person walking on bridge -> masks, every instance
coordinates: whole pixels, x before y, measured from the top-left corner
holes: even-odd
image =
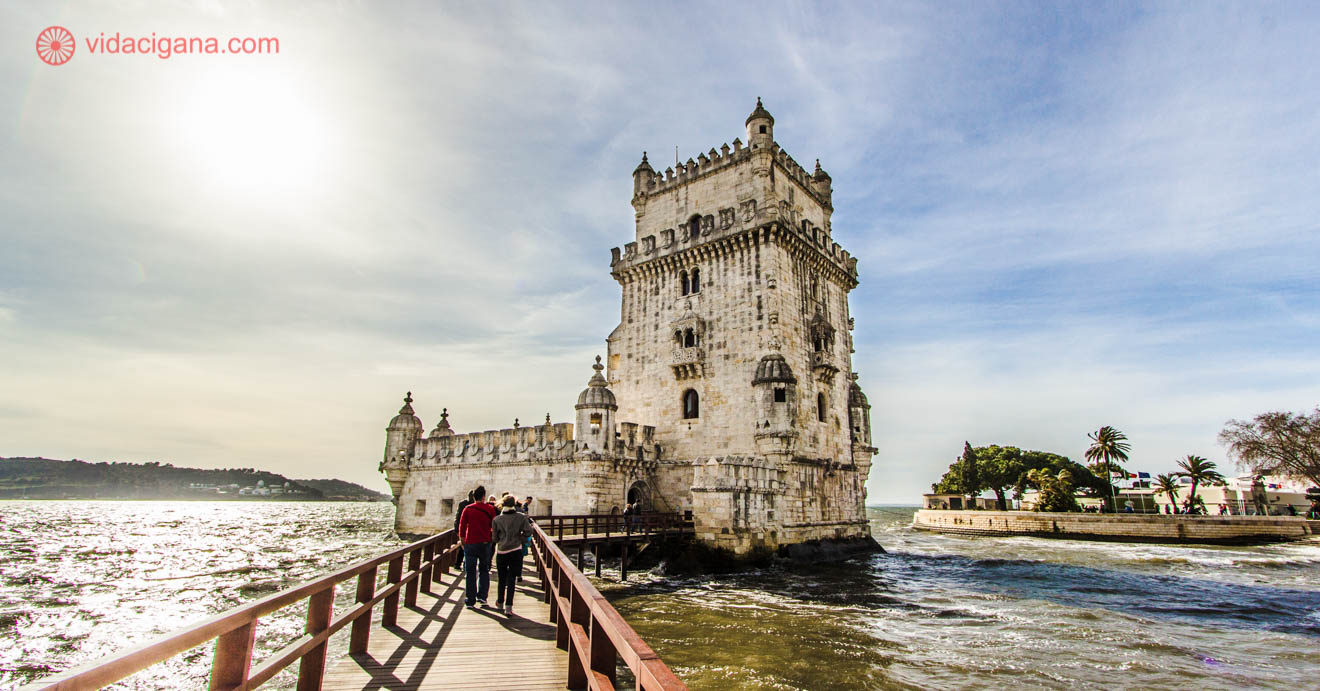
[[[495,507],[485,502],[486,494],[485,486],[478,486],[473,492],[473,503],[463,509],[459,522],[459,537],[463,546],[465,574],[465,603],[468,608],[474,608],[477,602],[486,607],[489,588],[489,577],[491,556],[492,522],[496,514]]]
[[[508,495],[503,501],[501,514],[493,520],[492,527],[493,542],[495,546],[497,574],[497,610],[501,610],[507,615],[512,615],[514,594],[518,576],[522,572],[524,540],[532,535],[531,522],[527,515],[518,511],[516,498]]]
[[[454,530],[458,531],[461,517],[464,510],[467,506],[473,503],[473,493],[470,489],[467,494],[467,498],[459,503],[457,510],[454,516]],[[463,569],[464,561],[464,554],[461,548],[458,553],[455,568]]]

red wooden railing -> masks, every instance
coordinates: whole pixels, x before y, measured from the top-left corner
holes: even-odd
[[[457,551],[456,532],[450,530],[225,612],[159,638],[137,648],[30,685],[27,689],[83,690],[103,687],[215,639],[217,644],[208,687],[213,690],[252,689],[264,683],[298,660],[298,690],[319,689],[324,675],[328,638],[351,623],[349,652],[365,652],[370,637],[372,607],[384,601],[382,625],[395,625],[401,591],[407,607],[415,605],[418,591],[430,593],[431,584],[455,562]],[[254,667],[252,658],[255,635],[260,618],[306,600],[307,606],[305,633]],[[332,610],[335,585],[356,577],[356,605],[334,617]],[[386,587],[377,593],[378,567],[387,565]]]
[[[538,524],[533,524],[533,551],[538,571],[544,586],[545,601],[550,604],[550,621],[556,624],[556,643],[559,648],[567,651],[569,656],[568,688],[596,691],[613,691],[617,682],[617,660],[621,658],[634,675],[637,691],[684,691],[688,688],[626,622],[556,544],[551,536]]]
[[[431,592],[431,585],[454,565],[459,548],[455,531],[450,530],[217,615],[127,651],[24,687],[24,691],[99,689],[213,640],[217,642],[208,687],[214,691],[257,688],[298,660],[298,690],[320,689],[324,674],[329,637],[351,624],[349,653],[367,652],[374,606],[383,602],[382,626],[396,625],[401,593],[406,606],[415,606],[418,592]],[[687,689],[538,526],[534,528],[533,551],[551,610],[551,621],[558,624],[557,644],[571,655],[567,688],[613,689],[615,656],[621,657],[637,678],[639,691]],[[306,600],[307,604],[305,633],[254,667],[252,658],[257,626],[261,618]],[[355,606],[334,616],[333,603],[336,586],[356,577]],[[383,589],[377,590],[380,566],[388,568]]]

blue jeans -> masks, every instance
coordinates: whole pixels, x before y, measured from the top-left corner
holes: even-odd
[[[488,596],[490,576],[489,576],[491,556],[491,543],[467,544],[463,545],[465,577],[465,605],[472,606],[478,601],[485,602]]]

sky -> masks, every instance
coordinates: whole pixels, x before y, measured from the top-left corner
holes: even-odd
[[[1089,431],[1112,424],[1131,439],[1131,468],[1163,473],[1189,453],[1233,467],[1215,437],[1226,421],[1273,410],[1310,411],[1320,402],[1320,7],[1313,3],[787,3],[373,3],[130,2],[16,2],[0,10],[0,456],[165,462],[196,467],[259,467],[295,477],[338,477],[388,491],[378,471],[386,425],[409,390],[428,430],[446,406],[459,433],[573,417],[572,406],[619,315],[619,288],[609,275],[609,249],[633,240],[630,175],[644,149],[662,161],[676,148],[683,160],[738,137],[757,96],[776,117],[776,140],[803,164],[818,158],[834,179],[834,237],[859,259],[854,366],[871,403],[876,456],[868,483],[870,503],[916,503],[968,442],[1047,450],[1081,460]],[[88,39],[170,37],[276,37],[278,53],[142,55],[94,51]],[[56,67],[39,60],[33,41],[50,25],[65,26],[79,41],[72,59]]]

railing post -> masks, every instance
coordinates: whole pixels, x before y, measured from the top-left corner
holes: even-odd
[[[405,597],[404,602],[406,606],[412,607],[416,606],[418,587],[418,578],[413,578],[405,587]],[[422,549],[415,549],[408,554],[408,572],[418,572],[421,561]]]
[[[590,653],[590,665],[592,671],[605,675],[610,680],[611,684],[617,684],[617,652],[609,637],[602,628],[599,620],[592,616],[589,632],[591,646]]]
[[[251,663],[252,651],[255,635],[256,621],[252,621],[219,636],[217,640],[215,656],[212,668],[209,687],[213,691],[220,691],[236,688],[246,682]]]
[[[385,598],[382,620],[382,627],[396,626],[399,604],[399,594],[396,590]],[[387,573],[387,587],[399,583],[402,577],[402,565],[403,555],[390,560]]]
[[[602,577],[602,566],[600,558],[600,543],[597,543],[593,548],[595,567],[595,574],[598,579]]]
[[[324,675],[328,640],[323,642],[302,656],[300,663],[297,687],[298,691],[320,691]],[[333,585],[312,595],[309,601],[305,632],[314,635],[327,629],[331,619],[335,589]]]
[[[570,635],[568,649],[569,663],[567,687],[571,689],[587,688],[587,669],[583,666],[581,653],[586,652],[589,657],[590,651],[578,651],[576,642]],[[570,616],[570,622],[583,626],[584,632],[591,632],[591,615],[585,599],[585,594],[573,589],[569,596]]]
[[[366,652],[368,645],[371,626],[372,614],[369,610],[352,623],[349,651],[350,654]],[[375,565],[358,575],[356,594],[356,602],[360,604],[370,601],[374,595],[378,569]]]
[[[571,578],[561,570],[557,568],[557,574],[554,599],[551,603],[552,612],[556,618],[556,647],[561,650],[569,650],[570,636],[568,626],[570,619],[565,617],[563,612],[560,608],[560,600],[572,598],[572,587]]]
[[[431,576],[433,567],[431,563],[435,553],[435,548],[434,543],[429,543],[422,549],[422,561],[423,565],[418,579],[419,583],[420,591],[424,593],[431,593],[431,586],[432,580]]]

